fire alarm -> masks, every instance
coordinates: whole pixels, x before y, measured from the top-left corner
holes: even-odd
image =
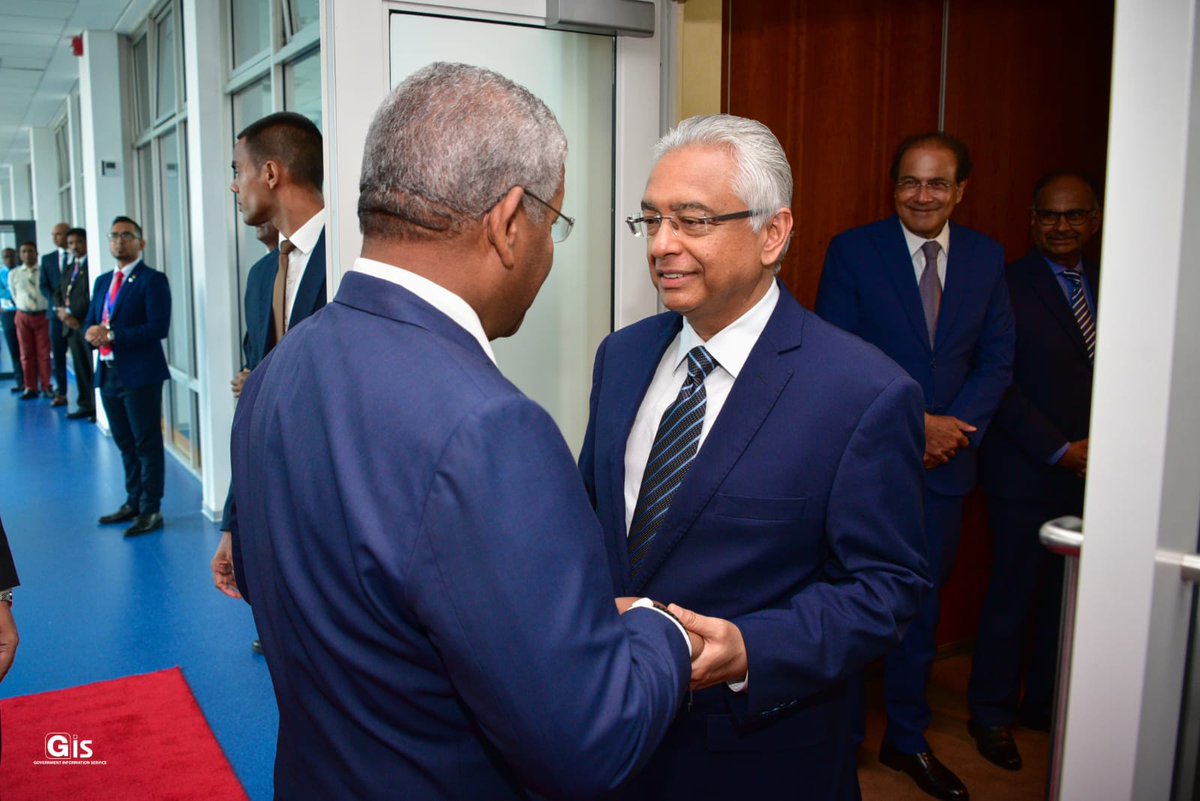
[[[84,54],[84,44],[82,35],[76,35],[71,38],[71,46],[74,57],[82,57]]]

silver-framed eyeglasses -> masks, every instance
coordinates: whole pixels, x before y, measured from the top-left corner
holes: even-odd
[[[720,215],[664,215],[658,214],[627,217],[625,221],[633,235],[638,238],[652,238],[657,236],[663,221],[667,220],[674,236],[697,237],[705,236],[721,223],[732,220],[750,218],[759,212],[752,210],[744,210]]]
[[[1047,227],[1056,226],[1061,218],[1065,218],[1070,227],[1077,227],[1082,225],[1092,217],[1094,210],[1084,209],[1073,209],[1062,211],[1038,208],[1034,207],[1033,211],[1035,218],[1040,225]]]
[[[932,196],[948,196],[956,187],[957,183],[942,179],[935,179],[925,182],[909,177],[896,180],[895,187],[897,194],[911,195],[916,194],[924,187]]]
[[[107,235],[108,241],[116,241],[118,240],[128,242],[141,238],[135,233],[127,231],[122,232],[111,232]]]
[[[575,223],[575,219],[566,215],[527,189],[523,189],[526,196],[533,199],[556,215],[551,226],[551,235],[553,243],[562,243],[567,239],[572,230]]]

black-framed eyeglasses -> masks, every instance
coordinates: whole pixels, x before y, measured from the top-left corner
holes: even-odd
[[[551,227],[551,235],[553,243],[562,243],[567,239],[573,228],[575,220],[554,207],[527,189],[523,189],[526,197],[533,199],[556,215]]]
[[[1042,209],[1034,207],[1033,212],[1036,220],[1040,225],[1049,227],[1057,225],[1061,218],[1065,218],[1068,224],[1073,227],[1081,226],[1090,219],[1095,212],[1089,209],[1073,209],[1062,211],[1047,209]]]
[[[897,193],[909,195],[918,193],[924,187],[931,195],[940,196],[947,196],[956,188],[956,183],[943,179],[935,179],[925,182],[912,178],[902,178],[896,181],[895,186]]]
[[[127,231],[121,232],[110,232],[107,236],[108,241],[119,241],[128,242],[136,240],[140,238],[137,234]]]
[[[723,222],[752,217],[759,212],[755,210],[744,210],[727,214],[707,216],[675,215],[664,215],[658,214],[627,217],[625,221],[633,235],[638,238],[653,238],[657,235],[664,220],[668,221],[674,236],[701,237],[709,233],[718,225]]]

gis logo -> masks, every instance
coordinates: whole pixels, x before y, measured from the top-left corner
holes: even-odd
[[[89,759],[93,756],[92,739],[80,739],[79,735],[58,732],[60,733],[48,733],[45,737],[45,754],[48,759],[64,760],[71,759]]]

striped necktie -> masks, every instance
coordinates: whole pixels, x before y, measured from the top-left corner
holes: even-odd
[[[664,520],[673,498],[687,473],[697,452],[705,415],[706,401],[705,378],[718,365],[703,346],[698,346],[687,352],[688,372],[677,397],[663,414],[646,466],[629,532],[628,543],[632,574],[636,578],[656,534]]]
[[[1096,332],[1094,320],[1089,306],[1084,288],[1082,274],[1076,269],[1066,269],[1063,274],[1071,284],[1071,291],[1070,302],[1073,314],[1078,324],[1088,352],[1089,361],[1094,361]]]

